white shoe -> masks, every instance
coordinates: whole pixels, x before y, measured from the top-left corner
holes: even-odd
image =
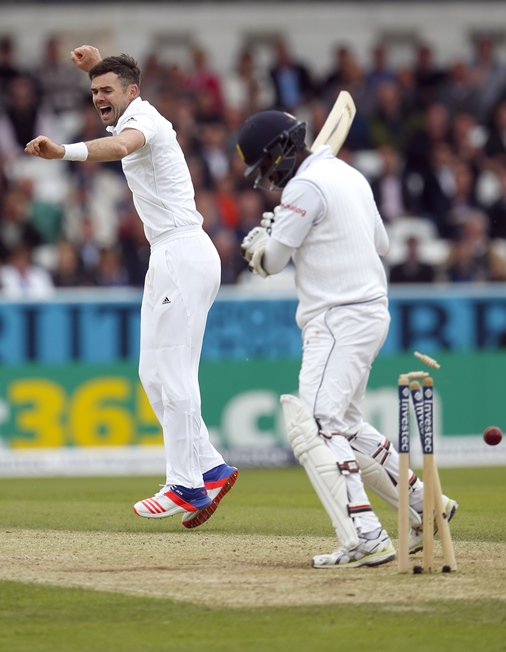
[[[359,545],[353,549],[349,549],[342,547],[329,554],[318,555],[312,558],[312,566],[315,568],[335,568],[348,567],[353,568],[363,566],[375,566],[392,561],[395,557],[395,551],[392,543],[384,528],[376,539],[367,539],[359,537]]]
[[[179,485],[166,486],[153,497],[139,501],[133,507],[135,513],[140,516],[148,518],[162,518],[174,515],[178,513],[192,512],[196,513],[213,504],[204,487],[193,489],[189,489]]]
[[[409,554],[415,554],[423,549],[423,524],[418,528],[411,528],[409,535]],[[443,496],[443,502],[445,505],[445,517],[449,522],[453,517],[458,507],[458,503],[450,498]],[[434,534],[436,534],[438,530],[436,519],[434,517]]]

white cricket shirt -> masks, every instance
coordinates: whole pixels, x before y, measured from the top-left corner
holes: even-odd
[[[295,280],[299,302],[296,317],[297,323],[301,329],[308,321],[329,308],[337,305],[366,302],[387,295],[387,276],[380,258],[388,249],[388,238],[373,197],[369,183],[360,172],[332,155],[330,147],[324,146],[305,160],[282,192],[281,207],[277,212],[271,236],[275,240],[294,249],[292,257],[296,268]]]
[[[132,192],[134,205],[143,224],[147,239],[151,243],[158,237],[175,228],[202,224],[203,220],[195,205],[194,190],[187,164],[171,123],[162,116],[150,103],[137,97],[128,107],[115,127],[106,127],[115,136],[124,129],[133,128],[139,130],[146,137],[144,146],[120,160],[129,187]]]

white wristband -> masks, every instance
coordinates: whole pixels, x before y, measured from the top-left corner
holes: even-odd
[[[78,142],[80,143],[66,144],[62,145],[65,151],[62,160],[75,161],[86,161],[89,154],[87,146],[84,142]]]

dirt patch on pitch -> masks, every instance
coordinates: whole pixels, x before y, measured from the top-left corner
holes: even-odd
[[[424,609],[424,602],[443,599],[455,600],[506,599],[506,543],[455,543],[458,572],[449,574],[440,573],[441,557],[437,543],[435,558],[438,572],[431,575],[398,575],[396,561],[376,568],[317,570],[310,567],[311,557],[317,553],[330,551],[336,544],[332,537],[274,537],[194,532],[164,534],[3,530],[0,534],[0,579],[21,581],[175,599],[211,607],[244,607],[312,605],[336,603],[391,603],[393,609]],[[414,555],[412,564],[421,564],[421,555]]]

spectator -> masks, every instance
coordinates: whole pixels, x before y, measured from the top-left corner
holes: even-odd
[[[19,157],[23,154],[25,145],[40,133],[47,133],[54,136],[56,132],[56,123],[54,114],[48,106],[40,103],[34,83],[30,77],[24,75],[14,77],[9,84],[5,108],[0,114],[0,154],[12,159]]]
[[[351,48],[346,45],[339,44],[334,47],[332,64],[328,73],[324,78],[320,85],[318,95],[328,104],[332,105],[340,90],[347,87],[352,80],[353,76],[352,70],[358,65]]]
[[[222,226],[226,229],[237,229],[239,222],[238,206],[237,195],[233,183],[233,178],[231,174],[227,174],[216,181],[215,186],[215,197],[216,205],[220,214],[220,219]]]
[[[478,125],[476,119],[472,113],[458,112],[453,117],[451,125],[450,134],[452,148],[458,160],[469,165],[475,174],[478,174],[482,165],[483,154],[484,138]]]
[[[128,276],[126,270],[123,265],[120,250],[114,246],[102,248],[94,278],[95,284],[100,287],[117,287],[126,286],[128,282]]]
[[[58,288],[85,287],[93,284],[85,269],[76,246],[71,242],[67,240],[61,240],[57,245],[57,260],[55,269],[52,273],[52,278],[54,286]]]
[[[199,118],[205,120],[216,120],[222,117],[224,109],[224,103],[222,86],[220,77],[209,67],[207,51],[200,47],[194,47],[191,52],[191,61],[192,65],[186,75],[185,84],[185,90],[197,101]]]
[[[493,239],[497,238],[506,239],[506,166],[498,168],[498,176],[500,188],[500,196],[492,203],[487,212],[490,218],[491,230],[491,236]]]
[[[156,104],[156,99],[161,91],[168,86],[167,82],[168,72],[167,67],[161,62],[159,54],[155,51],[150,51],[147,56],[142,67],[142,74],[143,94],[146,100]]]
[[[402,158],[398,150],[390,145],[383,145],[378,148],[378,153],[381,159],[381,172],[371,180],[371,185],[377,206],[384,222],[390,223],[411,213],[414,206],[414,202],[410,194],[403,168]]]
[[[442,142],[433,146],[429,153],[430,158],[426,168],[419,171],[406,169],[407,183],[412,192],[413,199],[420,215],[430,220],[435,224],[440,237],[446,237],[445,228],[446,217],[451,207],[451,197],[455,191],[455,158],[449,144]]]
[[[87,277],[93,277],[98,266],[100,257],[100,249],[94,230],[94,222],[88,215],[84,214],[81,218],[78,223],[79,230],[74,234],[72,239],[75,243]]]
[[[13,300],[22,299],[47,299],[51,297],[53,293],[54,287],[50,274],[42,267],[34,263],[32,259],[31,248],[24,243],[19,243],[17,246],[13,247],[8,256],[7,261],[0,269],[0,286],[2,293],[5,298]]]
[[[295,59],[284,35],[271,42],[286,65],[282,69],[287,88],[299,88],[300,99],[289,110],[308,120],[308,140],[317,135],[340,89],[350,90],[358,110],[340,157],[354,164],[357,152],[372,149],[370,126],[374,127],[374,146],[385,170],[370,180],[384,220],[390,222],[403,213],[426,217],[436,223],[442,237],[454,238],[465,210],[482,206],[476,199],[475,185],[491,219],[491,236],[505,238],[503,193],[497,181],[506,165],[506,74],[498,58],[494,39],[487,35],[477,39],[473,53],[453,60],[447,72],[434,63],[434,50],[425,43],[413,50],[417,61],[395,68],[388,62],[390,43],[373,41],[368,60],[363,68],[351,46],[342,40],[330,49],[331,67],[318,81],[304,61]],[[144,236],[124,228],[125,186],[119,162],[105,162],[88,171],[86,165],[43,163],[38,159],[16,156],[26,141],[24,134],[50,119],[39,131],[51,129],[56,137],[71,130],[68,141],[87,142],[102,137],[103,127],[86,88],[82,96],[82,79],[77,73],[75,89],[66,74],[75,75],[73,65],[60,62],[60,37],[51,33],[42,41],[41,60],[21,68],[16,61],[16,45],[12,37],[0,38],[0,203],[13,184],[22,187],[21,193],[29,196],[20,202],[45,244],[58,242],[62,237],[73,241],[92,269],[96,266],[101,247],[120,246],[130,283],[137,285],[144,272]],[[239,129],[247,115],[276,104],[274,83],[267,66],[264,75],[255,65],[255,44],[243,47],[233,62],[233,75],[223,77],[209,67],[208,54],[200,45],[189,50],[192,61],[187,68],[177,61],[164,60],[158,48],[146,54],[143,75],[144,93],[177,130],[177,139],[186,156],[199,204],[206,217],[205,229],[215,240],[222,229],[233,229],[239,238],[243,233],[244,208],[248,206],[248,184],[242,174],[242,163],[233,151]],[[12,122],[1,102],[1,92],[12,79],[16,103]],[[278,197],[265,191],[259,198],[267,210],[276,204]],[[396,108],[390,111],[378,106],[376,93],[386,95],[385,106]],[[488,98],[488,111],[481,110],[481,92]],[[68,98],[75,92],[76,108],[68,110]],[[82,243],[82,231],[91,231]],[[40,262],[42,250],[33,253]]]
[[[33,179],[29,177],[23,177],[17,183],[18,187],[27,199],[28,213],[28,218],[30,223],[39,233],[41,237],[41,244],[53,245],[61,238],[64,218],[63,211],[61,203],[46,200],[42,197],[38,196],[35,190],[35,183]]]
[[[468,213],[466,218],[461,225],[444,266],[444,273],[447,280],[453,283],[468,282],[506,282],[506,260],[489,239],[489,222],[486,214],[481,211],[475,210]]]
[[[485,155],[493,165],[506,166],[506,97],[495,106],[492,115],[491,127],[484,148]]]
[[[239,243],[248,234],[251,229],[258,225],[259,217],[264,212],[276,205],[274,203],[271,207],[263,194],[251,188],[251,183],[249,188],[242,191],[238,198],[238,215],[239,223],[237,231],[237,236]]]
[[[198,136],[200,154],[208,171],[213,188],[217,182],[229,173],[230,159],[225,124],[221,121],[214,121],[212,122],[205,122],[201,124]]]
[[[310,101],[315,94],[315,87],[309,70],[306,65],[294,59],[287,43],[283,38],[279,37],[273,41],[274,61],[269,73],[273,84],[275,96],[275,104],[278,109],[294,112],[302,105]]]
[[[243,49],[239,54],[233,71],[225,76],[223,88],[227,108],[236,108],[248,115],[260,110],[269,108],[274,102],[273,86],[270,79],[266,78],[255,68],[254,57],[251,49]]]
[[[407,253],[405,258],[401,263],[394,265],[390,268],[389,279],[390,283],[394,284],[407,283],[434,283],[436,275],[434,266],[424,262],[420,259],[419,246],[419,242],[416,237],[412,236],[406,240]]]
[[[449,198],[450,207],[444,219],[441,235],[450,239],[459,233],[461,224],[468,222],[468,213],[476,211],[482,211],[483,209],[477,197],[476,190],[476,175],[471,166],[458,158],[454,168],[454,175],[455,187]]]
[[[94,237],[100,247],[109,247],[115,243],[119,224],[119,207],[127,195],[127,187],[123,177],[119,175],[112,169],[96,161],[88,160],[80,163],[75,168],[67,203],[65,231],[72,240],[77,239],[80,228],[80,221],[84,215],[93,221],[93,229]]]
[[[237,238],[236,234],[232,229],[225,228],[217,232],[213,239],[213,241],[219,253],[221,262],[221,281],[222,285],[230,285],[236,283],[240,274],[248,267],[240,255],[240,243]]]
[[[7,36],[5,36],[0,39],[0,109],[5,108],[7,101],[9,87],[12,80],[21,75],[21,71],[15,62],[15,45],[12,38]]]
[[[41,233],[38,230],[30,221],[31,204],[30,199],[19,184],[12,184],[7,190],[2,198],[0,210],[0,260],[5,260],[10,254],[24,245],[32,250],[42,244],[43,240]]]
[[[198,189],[195,194],[195,198],[197,209],[203,217],[203,227],[207,234],[213,239],[214,239],[223,227],[220,212],[217,203],[215,193],[208,189]]]
[[[478,105],[476,110],[478,119],[483,125],[489,122],[493,108],[498,101],[505,88],[505,69],[497,57],[494,38],[491,35],[483,34],[474,40],[474,57],[470,64],[472,79],[474,85],[477,90]]]
[[[436,101],[441,102],[446,108],[450,116],[454,116],[458,113],[466,113],[477,117],[477,108],[479,105],[479,93],[473,80],[469,66],[463,59],[457,59],[452,63],[445,83],[440,85],[436,97]]]
[[[421,125],[415,131],[410,138],[405,151],[406,162],[406,166],[409,171],[415,171],[424,176],[431,166],[431,161],[435,146],[441,144],[450,144],[451,140],[450,131],[450,124],[448,110],[443,104],[434,102],[429,104],[423,112]]]
[[[427,44],[420,44],[416,50],[416,58],[414,66],[414,73],[417,92],[417,103],[419,108],[423,110],[436,101],[441,87],[446,77],[446,73],[437,66],[434,61],[434,53],[432,47]]]
[[[149,264],[150,247],[145,234],[142,222],[139,219],[134,207],[133,202],[128,202],[121,214],[118,237],[121,256],[127,275],[128,285],[143,288]]]
[[[375,90],[377,86],[385,82],[393,82],[397,79],[395,70],[388,64],[388,50],[386,45],[384,42],[380,42],[373,47],[371,55],[371,65],[367,74],[366,75],[366,82],[369,88]]]
[[[413,117],[404,114],[400,89],[398,82],[380,82],[376,88],[376,107],[370,119],[371,145],[376,148],[381,146],[388,145],[402,151],[406,149],[414,129]]]
[[[417,122],[419,123],[421,119],[422,111],[419,106],[418,101],[418,90],[417,90],[415,74],[413,68],[407,65],[403,65],[398,68],[396,77],[399,88],[404,115],[416,116]]]
[[[79,72],[66,57],[62,58],[60,39],[54,35],[47,38],[45,42],[40,64],[35,70],[35,74],[41,95],[41,101],[49,107],[62,120],[69,122],[71,128],[79,118],[79,113],[84,102],[90,95],[88,86],[84,84]]]

